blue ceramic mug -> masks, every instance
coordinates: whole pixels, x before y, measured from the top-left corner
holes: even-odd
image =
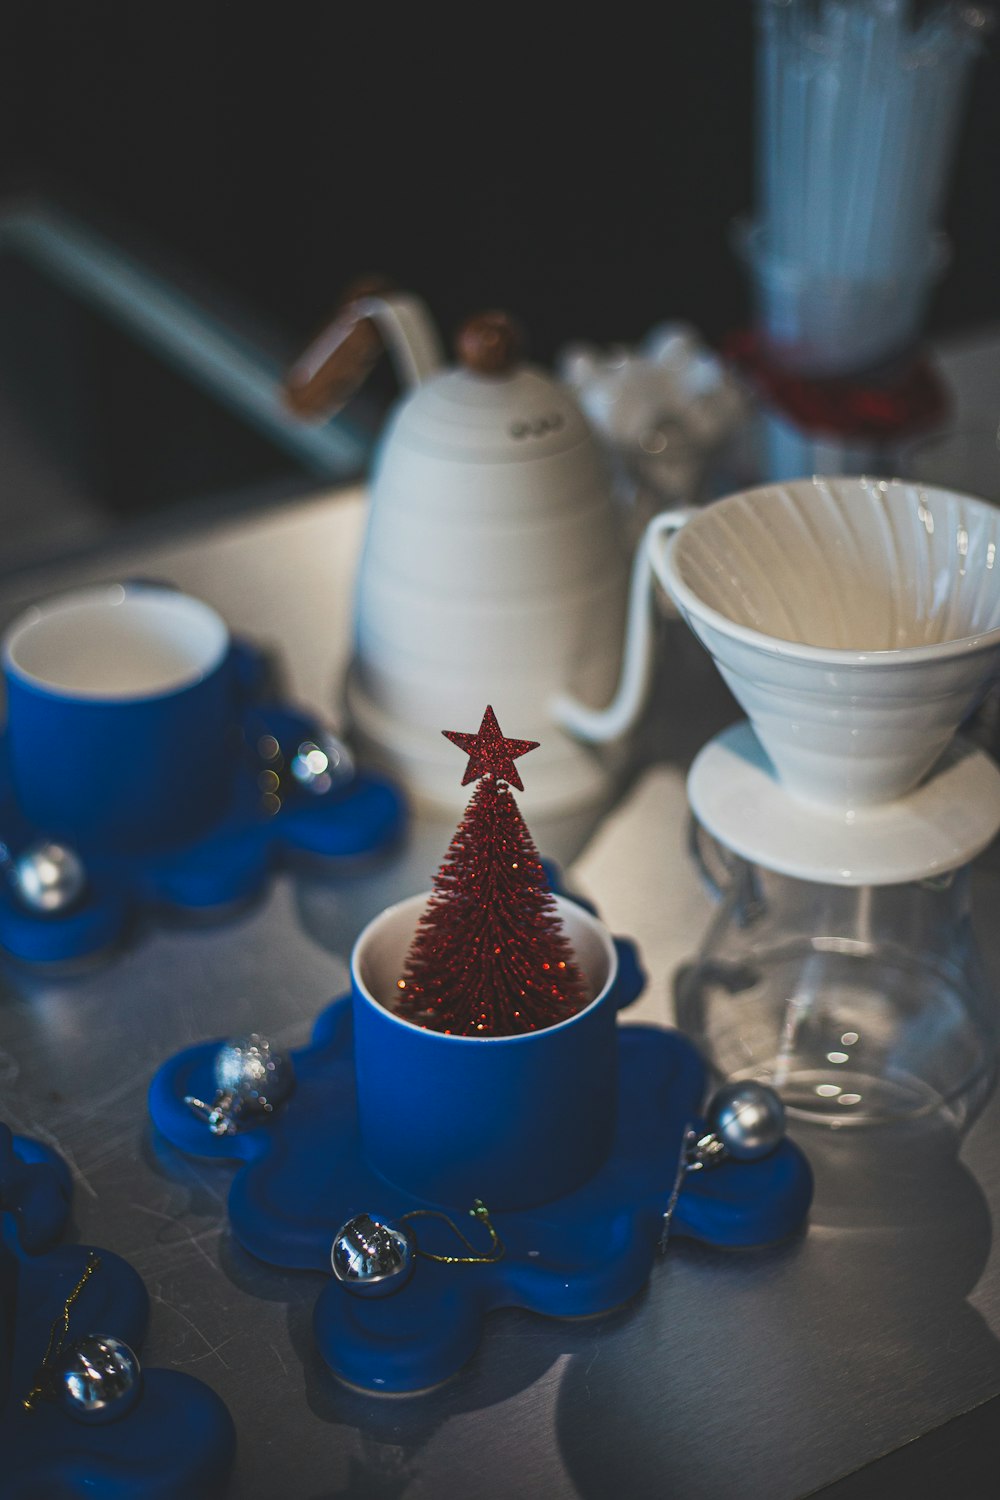
[[[429,896],[425,893],[386,909],[363,929],[354,946],[351,967],[359,1128],[366,1160],[384,1178],[409,1193],[432,1202],[467,1209],[480,1197],[493,1212],[528,1208],[564,1195],[582,1184],[601,1167],[610,1149],[616,1120],[618,1058],[615,1035],[618,958],[610,934],[600,921],[571,900],[556,898],[565,929],[594,999],[571,1019],[541,1031],[510,1037],[462,1037],[433,1032],[401,1019],[385,1007],[395,993],[413,933]]]
[[[30,607],[8,628],[1,644],[7,695],[7,751],[15,793],[23,813],[38,830],[87,850],[146,852],[195,837],[226,810],[235,770],[236,679],[228,629],[220,616],[206,604],[168,587],[151,584],[109,584],[78,589]]]

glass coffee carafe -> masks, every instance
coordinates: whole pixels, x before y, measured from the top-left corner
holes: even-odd
[[[677,1024],[698,1042],[711,1064],[723,1078],[754,1078],[776,1087],[791,1114],[839,1126],[881,1123],[939,1112],[961,1129],[976,1115],[993,1085],[997,1044],[995,1013],[972,924],[969,865],[926,879],[886,885],[835,885],[789,877],[726,852],[722,863],[727,871],[718,907],[697,956],[674,975]]]

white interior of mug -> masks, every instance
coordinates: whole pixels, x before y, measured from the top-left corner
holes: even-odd
[[[162,586],[113,584],[80,589],[31,607],[13,622],[2,640],[5,671],[42,690],[72,698],[115,701],[162,696],[196,684],[217,668],[228,650],[230,634],[221,616],[204,602]]]
[[[402,1025],[410,1027],[415,1024],[395,1015],[391,1006],[417,924],[429,898],[429,893],[425,892],[384,910],[365,927],[357,939],[352,957],[352,969],[364,996]],[[610,934],[600,921],[573,901],[556,895],[556,902],[565,932],[584,977],[591,1000],[588,1006],[554,1027],[545,1028],[546,1033],[573,1024],[604,999],[617,973],[617,957]],[[530,1032],[507,1037],[469,1037],[438,1034],[443,1042],[477,1046],[528,1042],[540,1032]]]

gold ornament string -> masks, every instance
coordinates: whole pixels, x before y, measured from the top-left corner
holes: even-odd
[[[420,1217],[436,1218],[446,1223],[471,1253],[466,1256],[438,1254],[416,1247],[416,1253],[430,1260],[448,1264],[482,1264],[498,1262],[505,1255],[505,1248],[490,1218],[488,1210],[481,1200],[476,1199],[468,1214],[484,1225],[490,1236],[491,1248],[489,1254],[479,1254],[466,1236],[450,1217],[442,1212],[434,1210],[412,1210],[400,1216],[400,1222]]]
[[[38,1400],[47,1396],[46,1376],[55,1358],[62,1352],[68,1335],[71,1309],[89,1280],[101,1263],[100,1256],[91,1250],[88,1256],[86,1266],[77,1283],[68,1295],[61,1311],[51,1325],[47,1347],[36,1375],[36,1383],[23,1400],[25,1410],[32,1410]]]

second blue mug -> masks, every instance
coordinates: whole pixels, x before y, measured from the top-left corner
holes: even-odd
[[[238,755],[236,675],[227,625],[212,607],[166,586],[146,584],[107,584],[75,590],[28,608],[4,633],[2,652],[7,695],[7,745],[14,790],[23,813],[40,831],[81,848],[141,852],[191,839],[226,811]]]

